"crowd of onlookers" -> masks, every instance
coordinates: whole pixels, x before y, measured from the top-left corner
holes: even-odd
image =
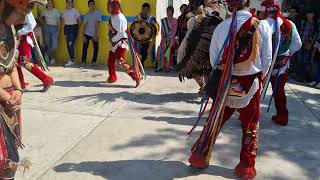
[[[310,86],[317,87],[315,88],[320,88],[320,28],[320,20],[317,15],[318,12],[316,12],[313,10],[308,10],[304,12],[299,12],[297,8],[292,8],[286,13],[288,18],[293,21],[298,29],[303,45],[302,49],[296,54],[292,57],[291,62],[291,71],[293,76],[297,81],[304,82],[308,82]]]
[[[66,9],[61,13],[55,8],[53,0],[48,0],[48,5],[47,3],[46,9],[41,12],[38,18],[40,26],[37,26],[43,30],[37,31],[37,28],[35,30],[35,34],[41,34],[41,32],[44,32],[44,38],[39,38],[40,39],[44,39],[44,43],[41,42],[39,43],[41,47],[45,47],[46,60],[52,64],[56,63],[55,57],[58,44],[58,38],[60,30],[63,28],[64,35],[67,45],[67,47],[70,59],[64,66],[70,66],[75,65],[75,44],[78,33],[82,33],[83,43],[82,60],[82,64],[86,66],[87,60],[87,52],[90,40],[92,41],[94,49],[94,53],[92,61],[92,64],[95,65],[97,61],[98,52],[99,46],[99,41],[98,34],[99,24],[102,20],[101,14],[96,10],[95,1],[93,0],[89,0],[88,3],[89,10],[82,19],[80,13],[76,8],[74,8],[73,0],[66,0]]]
[[[93,66],[97,61],[99,46],[99,39],[98,34],[99,24],[102,20],[101,15],[96,9],[94,0],[88,0],[89,12],[81,19],[79,11],[73,7],[73,0],[66,0],[67,8],[61,13],[55,8],[52,0],[49,0],[45,11],[42,11],[38,19],[40,25],[35,30],[35,34],[41,34],[41,30],[36,30],[42,26],[44,34],[43,38],[39,35],[39,43],[45,50],[48,62],[54,65],[55,61],[56,50],[58,45],[58,37],[59,31],[63,29],[68,51],[70,58],[65,66],[71,66],[75,64],[75,42],[79,32],[82,34],[83,40],[82,65],[86,65],[87,61],[87,51],[90,41],[92,41],[94,49],[92,62]],[[294,22],[300,34],[303,44],[303,48],[296,54],[292,57],[291,62],[290,70],[292,77],[301,82],[308,82],[310,86],[320,88],[320,19],[318,19],[317,12],[310,10],[302,12],[296,8],[292,8],[282,14]],[[173,17],[174,9],[171,5],[167,9],[167,17],[161,19],[161,32],[162,38],[156,54],[155,47],[149,48],[150,43],[147,46],[142,44],[137,50],[143,57],[143,64],[148,54],[148,50],[152,52],[150,57],[157,72],[162,71],[170,71],[176,64],[177,49],[187,31],[187,14],[190,10],[188,4],[183,4],[180,8],[181,14],[178,19]],[[142,7],[140,15],[145,19],[149,16],[150,10],[150,5],[146,2]],[[263,13],[258,11],[257,16],[263,19]],[[154,43],[150,45],[155,46]]]

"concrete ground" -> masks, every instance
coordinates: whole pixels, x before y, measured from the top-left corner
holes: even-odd
[[[194,172],[188,166],[187,161],[190,149],[200,131],[187,142],[187,134],[196,119],[199,106],[199,99],[197,86],[192,80],[181,84],[174,74],[155,74],[150,70],[148,78],[138,89],[132,88],[134,84],[125,73],[119,73],[119,82],[115,84],[106,84],[106,67],[90,68],[83,69],[55,67],[50,72],[55,78],[56,82],[54,87],[47,93],[43,94],[38,91],[42,88],[37,79],[28,75],[27,78],[31,84],[24,96],[23,115],[23,123],[24,142],[27,147],[21,151],[21,157],[30,159],[33,163],[32,169],[24,174],[18,173],[17,180],[101,180],[105,179],[114,180],[171,180],[175,179],[204,180],[236,179],[233,173],[233,169],[239,161],[240,140],[241,136],[240,126],[236,115],[227,123],[219,137],[210,166],[207,170],[200,172]],[[273,113],[266,113],[267,101],[263,103],[262,108],[259,155],[257,159],[258,180],[320,180],[320,90],[309,88],[291,81],[287,86],[288,102],[290,113],[290,124],[286,127],[280,127],[273,124],[270,119]]]

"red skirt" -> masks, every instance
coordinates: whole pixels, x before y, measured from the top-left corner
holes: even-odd
[[[21,141],[21,113],[19,110],[16,114],[10,115],[5,112],[4,108],[1,108],[0,121],[0,179],[4,179],[13,178],[15,174],[16,168],[14,168],[10,167],[10,164],[14,163],[18,163],[20,160],[19,156],[18,151],[19,146],[22,146]],[[7,92],[11,94],[14,92],[13,88],[9,88],[11,89],[7,89]]]

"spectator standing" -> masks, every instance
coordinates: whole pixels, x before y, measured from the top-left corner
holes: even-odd
[[[181,4],[180,10],[181,14],[178,18],[178,23],[177,34],[179,42],[180,45],[182,41],[183,40],[188,30],[187,25],[188,20],[187,16],[188,10],[188,6],[187,4],[183,4],[182,6]]]
[[[318,89],[320,89],[320,26],[318,26],[318,31],[315,35],[315,39],[314,48],[312,53],[311,64],[312,62],[313,71],[312,82],[308,84],[311,85],[309,86],[316,87]]]
[[[47,54],[49,58],[47,61],[50,61],[50,64],[55,64],[56,60],[56,50],[58,46],[58,39],[60,28],[60,18],[61,16],[58,10],[56,9],[52,0],[48,0],[47,7],[46,5],[46,10],[41,13],[41,17],[44,23],[45,41],[46,46],[47,50]]]
[[[156,38],[159,32],[159,25],[154,16],[150,16],[150,4],[148,3],[144,3],[142,6],[142,8],[141,13],[139,13],[136,19],[136,21],[145,21],[150,24],[153,28],[154,29],[154,33],[151,41],[139,44],[141,57],[141,61],[144,68],[145,65],[145,61],[147,60],[149,49],[152,51],[150,52],[151,58],[151,62],[154,63],[155,55],[155,44]],[[150,48],[151,46],[151,50]]]
[[[74,49],[76,38],[78,33],[80,21],[80,14],[78,10],[73,7],[73,0],[66,0],[67,8],[63,11],[62,16],[64,29],[64,33],[67,44],[68,51],[70,58],[70,59],[66,65],[65,63],[65,67],[67,67],[75,65],[75,47]]]
[[[167,9],[167,17],[161,19],[161,33],[162,37],[158,51],[157,58],[158,67],[155,71],[155,72],[159,72],[164,70],[168,71],[172,68],[174,55],[175,51],[175,47],[176,39],[175,40],[177,29],[178,23],[177,19],[173,17],[174,12],[174,8],[170,5]]]
[[[315,13],[311,10],[306,12],[306,16],[304,20],[302,20],[301,25],[300,31],[301,39],[303,44],[303,48],[300,51],[298,55],[297,68],[297,79],[298,81],[302,81],[306,80],[306,72],[308,63],[310,63],[311,57],[311,52],[313,47],[314,33],[316,32],[317,28],[317,23],[315,17]]]
[[[101,13],[96,10],[96,5],[94,0],[89,0],[88,2],[89,12],[85,15],[83,25],[83,42],[82,61],[82,66],[85,66],[87,62],[87,52],[89,45],[90,40],[92,41],[94,49],[92,63],[93,67],[97,62],[97,59],[99,47],[98,33],[99,25],[102,20],[101,15]]]

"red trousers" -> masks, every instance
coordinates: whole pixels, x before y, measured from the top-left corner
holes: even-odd
[[[253,177],[256,175],[255,164],[255,159],[257,154],[258,144],[258,136],[260,113],[260,98],[261,94],[259,89],[258,91],[254,96],[247,107],[243,108],[237,109],[226,107],[224,111],[223,116],[221,128],[219,131],[223,128],[223,126],[230,118],[235,111],[237,111],[240,113],[240,117],[242,129],[242,147],[240,155],[240,162],[236,168],[236,172],[239,177]],[[215,144],[215,140],[213,140],[210,148],[208,148],[204,154],[200,158],[198,153],[194,152],[190,155],[189,161],[193,167],[205,168],[209,165],[210,157],[211,159],[212,148]]]
[[[125,59],[125,55],[126,49],[122,48],[119,47],[115,52],[109,51],[108,66],[109,72],[109,76],[108,80],[109,82],[113,82],[117,81],[116,68],[116,63],[118,63],[123,70],[124,71],[134,80],[136,80],[136,77],[133,68],[129,65]]]
[[[274,93],[274,97],[275,105],[277,113],[275,117],[274,115],[274,120],[282,124],[287,124],[288,122],[288,118],[287,101],[285,91],[285,85],[287,81],[288,77],[288,69],[285,73],[281,74],[277,80],[276,80],[276,77],[274,76],[273,75],[271,79],[272,87],[273,89],[277,89],[276,90]],[[276,82],[276,81],[277,81],[277,85]]]
[[[40,79],[45,87],[49,86],[53,83],[53,79],[52,78],[48,76],[43,72],[35,65],[31,62],[31,50],[32,46],[27,42],[27,36],[25,36],[20,40],[19,48],[18,46],[19,54],[19,60],[18,62],[19,66],[17,66],[17,70],[19,75],[19,78],[22,88],[25,88],[26,86],[26,82],[25,84],[24,78],[23,71],[22,73],[21,67],[23,67],[39,79]],[[27,35],[31,38],[31,34]]]

